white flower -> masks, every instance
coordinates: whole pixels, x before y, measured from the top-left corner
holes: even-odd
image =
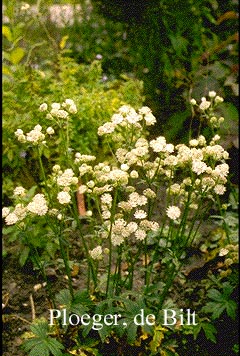
[[[165,151],[166,141],[165,137],[161,136],[159,137],[155,140],[151,140],[150,143],[150,148],[151,146],[154,152],[158,152]]]
[[[124,119],[122,115],[120,114],[115,114],[111,117],[111,121],[115,124],[113,125],[117,125],[123,122]]]
[[[145,239],[146,235],[147,235],[145,230],[139,229],[135,232],[136,239],[141,241]]]
[[[51,108],[55,110],[59,110],[61,107],[60,103],[52,103],[51,106]]]
[[[152,113],[148,113],[144,116],[144,120],[145,120],[147,126],[149,126],[154,125],[157,121],[155,117]]]
[[[86,191],[87,193],[88,187],[85,185],[80,185],[78,189],[78,193],[80,194],[84,194]]]
[[[128,171],[129,167],[127,164],[121,164],[121,170],[126,171]]]
[[[194,147],[198,146],[199,142],[197,139],[193,139],[189,141],[189,145]]]
[[[200,105],[199,106],[200,110],[204,110],[203,111],[208,109],[210,107],[211,103],[209,100],[208,102],[204,96],[202,99],[201,97],[201,101],[202,101]]]
[[[223,164],[217,165],[214,170],[213,173],[213,174],[215,173],[221,177],[221,178],[223,177],[227,177],[227,176],[229,172],[229,168],[228,164],[224,163]]]
[[[119,235],[112,234],[111,239],[111,243],[112,241],[113,246],[118,246],[122,244],[124,240],[123,236]]]
[[[50,135],[54,134],[55,131],[54,130],[52,127],[48,127],[46,130],[46,133]]]
[[[52,169],[54,172],[59,172],[61,168],[59,165],[54,165]]]
[[[101,202],[106,205],[111,206],[112,202],[112,196],[108,193],[106,193],[102,195],[101,198]]]
[[[144,194],[147,198],[151,199],[154,199],[156,197],[156,193],[152,190],[149,188],[145,189],[143,192],[143,196]]]
[[[225,193],[226,189],[224,185],[218,184],[214,187],[214,192],[219,195],[223,195]]]
[[[17,196],[23,196],[21,197],[25,196],[25,189],[21,186],[19,186],[15,188],[14,191],[14,195]]]
[[[102,218],[105,220],[109,220],[111,216],[111,212],[109,210],[106,210],[102,211]]]
[[[71,99],[66,99],[65,102],[65,104],[70,106],[75,105],[74,101]]]
[[[71,199],[71,195],[68,192],[62,191],[58,193],[57,198],[60,204],[66,204],[70,203]]]
[[[138,224],[135,222],[131,222],[126,226],[128,227],[126,227],[129,233],[130,234],[136,231],[138,227]]]
[[[134,179],[138,178],[139,175],[137,171],[135,170],[134,170],[130,172],[130,177]]]
[[[150,108],[146,106],[144,106],[138,110],[139,112],[139,114],[145,115],[151,113],[152,112]]]
[[[222,248],[219,253],[219,256],[224,256],[228,254],[229,252],[229,250],[225,248]]]
[[[33,198],[31,202],[27,205],[27,209],[28,211],[38,215],[41,216],[45,215],[47,212],[48,211],[47,202],[43,194],[36,194]]]
[[[101,136],[105,134],[108,134],[114,132],[115,126],[115,124],[111,122],[108,122],[98,128],[98,135]]]
[[[205,172],[207,168],[207,167],[206,163],[203,162],[199,160],[194,160],[192,164],[192,168],[193,172],[197,173],[197,175],[201,175],[200,174]]]
[[[25,217],[27,213],[27,209],[25,208],[23,204],[17,204],[15,208],[13,213],[16,214],[19,220],[23,220]]]
[[[147,200],[146,196],[142,195],[140,195],[136,192],[132,192],[129,196],[129,197],[128,201],[131,206],[134,207],[145,205],[147,204]]]
[[[140,210],[136,210],[135,214],[134,212],[134,217],[137,219],[142,219],[146,218],[147,214],[145,211],[138,209]]]
[[[192,105],[196,105],[197,104],[196,100],[192,98],[190,101],[190,102]]]
[[[123,171],[119,169],[113,169],[113,170],[109,172],[109,179],[118,184],[127,184],[128,182],[128,173]]]
[[[27,3],[23,4],[21,7],[21,11],[27,11],[30,7],[31,6]]]
[[[216,96],[215,99],[215,103],[220,103],[224,101],[224,99],[222,97],[218,96]]]
[[[204,136],[202,135],[201,134],[198,138],[198,143],[200,146],[204,146],[206,144],[206,140]]]
[[[172,155],[169,155],[171,156],[166,157],[164,161],[164,163],[165,165],[174,166],[178,164],[178,160],[177,157],[176,157]]]
[[[14,213],[11,213],[7,215],[5,219],[6,225],[13,225],[19,220],[18,216]]]
[[[77,180],[72,179],[77,177],[74,177],[74,173],[72,169],[66,169],[57,179],[57,184],[60,186],[65,187],[69,186],[74,183],[76,184],[78,182],[78,178]]]
[[[176,206],[169,206],[166,211],[166,213],[169,218],[173,220],[177,220],[180,217],[181,213],[180,209]]]
[[[172,153],[174,150],[174,145],[172,144],[166,144],[165,151],[169,153]]]
[[[152,230],[153,231],[157,231],[159,228],[159,224],[157,222],[146,220],[142,220],[140,223],[140,227],[146,231]]]
[[[10,209],[7,207],[3,207],[2,210],[2,217],[4,218],[8,215],[10,214]]]
[[[48,105],[45,103],[44,103],[40,105],[39,110],[42,112],[46,111],[48,109]]]
[[[95,247],[92,251],[91,249],[89,252],[89,253],[92,258],[92,259],[97,260],[101,260],[102,258],[102,253],[103,255],[102,247],[100,246]]]
[[[209,95],[210,98],[214,98],[216,96],[216,92],[214,91],[209,91],[208,95]]]
[[[180,194],[181,190],[181,186],[177,183],[175,183],[171,185],[169,189],[170,194]]]
[[[36,125],[33,130],[32,130],[28,133],[27,134],[27,138],[26,136],[27,141],[32,142],[34,144],[36,144],[43,141],[45,139],[45,135],[41,132],[42,128],[40,125]]]
[[[87,210],[86,212],[86,216],[89,217],[90,217],[94,214],[93,213],[91,210]]]
[[[17,137],[24,134],[23,130],[21,129],[17,129],[15,132],[15,134]]]
[[[69,111],[68,112],[72,114],[76,114],[77,113],[77,109],[76,105],[72,99],[66,99],[65,102],[62,103],[62,107],[67,108],[65,109]]]
[[[56,112],[56,116],[59,118],[66,119],[68,117],[68,113],[64,110],[59,110]]]

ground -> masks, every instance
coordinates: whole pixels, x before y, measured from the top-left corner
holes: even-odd
[[[3,356],[27,356],[21,348],[22,338],[23,333],[28,331],[28,327],[34,317],[49,317],[48,312],[50,305],[48,301],[42,278],[37,271],[34,270],[32,264],[28,263],[22,268],[19,266],[17,254],[17,246],[11,246],[8,255],[3,258],[3,275],[2,279],[3,287],[3,332],[2,336],[3,342]],[[217,324],[217,344],[210,343],[201,333],[197,343],[202,345],[201,355],[200,353],[193,354],[194,346],[192,337],[189,338],[188,351],[178,349],[179,355],[184,356],[197,356],[232,356],[236,355],[232,350],[233,345],[237,343],[238,339],[237,326],[237,321],[233,321],[225,315],[221,319]],[[187,297],[186,291],[189,284],[192,286],[193,290],[197,290],[204,281],[203,279],[206,275],[207,270],[211,268],[216,270],[218,261],[211,264],[205,264],[198,257],[194,260],[191,258],[185,267],[185,271],[189,277],[189,281],[188,285],[181,285],[176,281],[171,297],[176,300],[180,306],[183,301],[182,296]],[[67,286],[67,281],[60,272],[49,269],[48,274],[49,278],[52,283],[54,294]],[[110,344],[103,347],[103,355],[114,356],[125,356],[130,355],[126,351],[122,344],[119,352],[119,345],[114,345]],[[73,279],[75,288],[81,288],[80,276]],[[146,356],[141,351],[136,349],[136,351],[131,351],[131,355],[142,356]],[[109,349],[109,347],[115,347],[115,351]],[[75,251],[77,251],[77,246],[75,245]]]

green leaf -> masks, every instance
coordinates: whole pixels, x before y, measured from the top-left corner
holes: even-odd
[[[112,330],[111,326],[109,326],[103,325],[102,329],[99,329],[98,332],[102,342],[104,342],[106,338],[106,337],[110,335]]]
[[[2,32],[3,36],[5,36],[9,42],[12,42],[13,39],[11,31],[9,27],[5,25],[3,25],[2,28]]]
[[[201,331],[202,327],[202,323],[198,323],[195,327],[194,325],[193,332],[194,340],[196,340],[200,331]]]
[[[138,325],[137,325],[133,322],[129,323],[128,324],[128,325],[126,329],[127,333],[127,340],[129,344],[133,344],[136,339],[137,333]]]
[[[202,309],[203,312],[212,314],[212,318],[215,319],[219,318],[219,317],[223,312],[225,309],[225,305],[224,305],[220,303],[212,302],[210,302],[206,304]]]
[[[62,289],[56,296],[56,302],[60,304],[62,308],[66,308],[68,315],[71,309],[72,302],[72,298],[69,290],[67,289]]]
[[[48,336],[49,328],[48,324],[46,320],[35,320],[35,321],[30,327],[31,331],[37,336],[33,338],[24,342],[23,347],[26,351],[30,351],[29,356],[49,356],[50,354],[54,356],[62,356],[62,352],[60,351],[65,348],[64,347],[60,342],[53,338]]]
[[[10,54],[10,62],[11,60],[12,64],[16,64],[15,65],[19,63],[24,56],[25,55],[25,51],[22,48],[18,47],[14,49],[13,49]]]
[[[48,337],[48,339],[46,341],[46,345],[50,351],[54,356],[61,356],[62,354],[61,350],[65,348],[64,347],[60,342],[55,339]]]
[[[150,342],[150,346],[151,352],[156,353],[161,345],[162,341],[164,338],[164,331],[167,331],[167,329],[166,329],[161,326],[156,326],[154,329],[154,333],[152,341]]]
[[[223,296],[218,290],[214,289],[210,289],[207,294],[207,295],[209,298],[219,302],[222,302],[224,300]]]
[[[49,351],[47,347],[44,344],[40,343],[42,344],[38,344],[34,346],[29,355],[30,356],[37,356],[41,355],[42,356],[49,356]]]
[[[237,304],[235,301],[231,300],[229,300],[226,305],[226,310],[229,317],[234,320],[236,318],[236,314]]]
[[[47,338],[49,328],[48,325],[47,321],[41,321],[37,320],[30,328],[33,333],[40,338],[43,339]]]
[[[8,66],[4,65],[2,67],[2,71],[3,75],[5,75],[12,76],[12,72],[10,70]]]
[[[30,252],[30,248],[28,246],[24,246],[22,250],[21,251],[19,259],[20,266],[24,266],[28,258]]]
[[[204,323],[201,323],[201,325],[203,329],[207,339],[215,343],[216,343],[216,339],[215,335],[217,332],[216,328],[210,323],[206,322],[202,322]]]
[[[66,35],[64,36],[63,36],[59,44],[60,49],[64,49],[66,45],[66,43],[69,37],[70,36]]]

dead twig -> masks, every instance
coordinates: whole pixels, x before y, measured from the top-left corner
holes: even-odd
[[[34,321],[36,317],[35,307],[33,297],[31,293],[29,298],[30,300],[30,301],[32,316],[32,321]]]
[[[9,293],[7,293],[4,295],[3,296],[2,300],[3,298],[2,309],[3,309],[8,305],[9,297],[10,299],[10,294]]]

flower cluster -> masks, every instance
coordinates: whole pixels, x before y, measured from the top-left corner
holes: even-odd
[[[208,101],[206,97],[202,97],[200,103],[198,104],[196,100],[192,98],[190,102],[192,106],[198,108],[202,118],[206,118],[211,126],[214,128],[218,128],[223,121],[224,121],[224,117],[217,117],[217,116],[214,111],[216,107],[218,104],[223,102],[224,100],[223,98],[217,95],[215,91],[209,91],[208,96],[209,97]]]
[[[48,213],[60,220],[64,217],[59,210],[59,204],[64,206],[72,203],[75,190],[88,197],[87,201],[93,201],[100,216],[101,223],[96,227],[97,235],[104,239],[110,237],[113,246],[119,246],[127,240],[134,241],[142,241],[147,238],[149,232],[159,230],[161,221],[154,221],[153,207],[158,197],[161,201],[161,218],[172,221],[171,226],[177,226],[184,215],[185,207],[195,213],[205,198],[214,201],[214,194],[221,195],[225,193],[229,166],[225,161],[229,156],[222,146],[218,144],[220,137],[216,134],[210,141],[202,135],[190,139],[188,145],[182,144],[174,145],[168,142],[163,135],[151,140],[146,140],[146,127],[154,124],[156,120],[149,108],[145,106],[137,111],[127,105],[123,105],[110,121],[99,127],[98,132],[100,136],[106,135],[113,140],[113,159],[95,164],[96,157],[92,155],[86,155],[76,152],[74,158],[74,168],[61,169],[60,165],[53,165],[52,184],[55,188],[52,197],[57,206],[56,213],[51,213],[54,209],[48,210],[48,205],[43,194],[37,194],[25,207],[21,204],[16,205],[15,209],[3,208],[3,214],[7,225],[14,224],[21,220],[29,213],[42,216]],[[67,99],[62,103],[52,103],[48,117],[62,119],[67,118],[69,113],[74,114],[77,110],[74,103],[71,99]],[[194,98],[191,103],[206,115],[212,113],[217,103],[223,101],[213,92],[209,92],[209,100],[203,97],[199,106]],[[21,142],[27,141],[35,143],[43,142],[45,135],[41,132],[42,126],[38,125],[26,135],[19,128],[15,134]],[[102,258],[102,247],[98,246],[89,252],[92,258],[97,260]],[[25,196],[25,190],[21,187],[17,187],[14,192],[14,196],[21,197]],[[40,111],[47,111],[49,106],[45,103],[40,106]],[[49,136],[55,132],[50,126],[46,131]]]
[[[45,143],[45,134],[42,133],[42,126],[40,125],[36,125],[33,130],[32,130],[25,135],[23,131],[24,130],[18,129],[16,130],[15,134],[18,140],[19,141],[23,143],[28,142],[34,144],[32,145],[37,145],[40,143]]]
[[[101,136],[113,133],[116,129],[123,128],[133,128],[133,127],[137,129],[141,128],[141,121],[144,125],[149,126],[153,125],[157,122],[149,107],[143,107],[136,112],[130,105],[124,105],[120,107],[119,112],[112,116],[111,121],[106,123],[98,128],[98,135]]]
[[[22,202],[15,205],[14,209],[6,207],[3,207],[2,211],[2,215],[5,219],[6,225],[13,225],[20,222],[25,219],[26,216],[30,214],[41,216],[45,216],[48,211],[48,204],[46,199],[44,195],[42,194],[36,194],[28,204],[25,204]],[[25,196],[25,189],[22,187],[16,187],[14,191],[14,195],[17,197],[21,197]]]
[[[69,114],[76,114],[77,112],[77,108],[75,102],[71,99],[67,99],[62,103],[52,103],[48,109],[48,103],[44,103],[40,105],[39,110],[42,112],[46,112],[48,111],[47,115],[47,119],[56,119],[54,120],[63,119],[67,119],[69,118]]]

